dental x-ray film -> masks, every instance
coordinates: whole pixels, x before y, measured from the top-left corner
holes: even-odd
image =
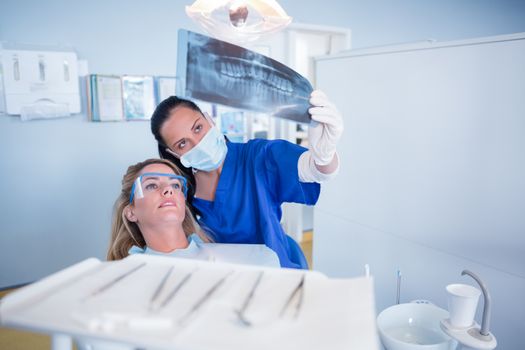
[[[230,43],[222,41],[189,31],[180,29],[178,35],[177,82],[177,96],[191,98],[241,109],[250,110],[269,114],[273,116],[303,123],[310,123],[309,106],[309,96],[313,89],[310,83],[307,79],[283,64],[263,55]]]

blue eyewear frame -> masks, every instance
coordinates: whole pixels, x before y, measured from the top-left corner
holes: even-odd
[[[132,186],[129,201],[130,205],[131,203],[132,205],[137,183],[141,184],[142,182],[142,178],[145,176],[162,176],[180,180],[182,184],[184,196],[187,198],[187,181],[185,177],[173,174],[165,173],[148,172],[141,175],[135,180]]]

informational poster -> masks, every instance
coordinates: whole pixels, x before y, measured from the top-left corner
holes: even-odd
[[[153,77],[149,76],[123,76],[122,78],[123,88],[124,112],[126,120],[150,120],[155,107],[155,101]]]
[[[91,109],[92,110],[91,117],[93,121],[121,121],[124,117],[123,111],[122,88],[122,82],[120,76],[98,75],[91,75],[90,77],[91,87],[90,92],[93,99]]]
[[[244,112],[240,111],[228,111],[220,114],[220,118],[221,132],[228,137],[231,142],[244,142],[246,135],[246,122]]]
[[[176,94],[176,77],[156,77],[156,90],[157,104],[161,102],[171,96]]]

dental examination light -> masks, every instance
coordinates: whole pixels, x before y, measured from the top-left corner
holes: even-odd
[[[275,0],[197,0],[190,6],[186,6],[186,12],[188,16],[198,23],[211,35],[222,40],[238,42],[238,43],[255,41],[263,35],[273,33],[287,26],[292,20]]]

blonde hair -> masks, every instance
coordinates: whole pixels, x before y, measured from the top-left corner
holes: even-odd
[[[176,175],[184,176],[181,170],[175,166],[172,162],[164,159],[149,159],[128,167],[127,171],[122,180],[122,189],[120,194],[115,202],[113,209],[113,213],[110,242],[107,254],[107,260],[118,260],[127,256],[130,248],[134,245],[144,248],[146,244],[145,240],[137,224],[128,220],[125,214],[125,209],[129,204],[129,200],[133,183],[139,175],[141,170],[145,167],[152,164],[164,164],[171,168]],[[183,230],[187,237],[195,232],[205,242],[211,241],[200,229],[191,212],[186,203],[185,213],[185,217],[182,224]]]

